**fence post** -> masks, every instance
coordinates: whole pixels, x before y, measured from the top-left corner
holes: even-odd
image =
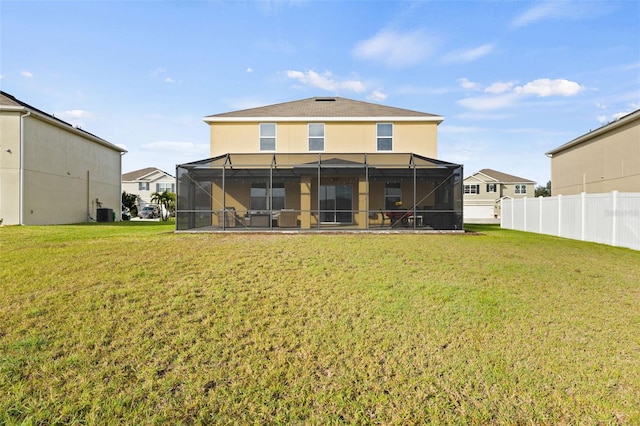
[[[613,190],[611,194],[612,196],[612,235],[611,244],[612,246],[616,246],[616,241],[617,219],[617,199],[618,191]]]
[[[511,215],[511,228],[509,229],[515,229],[514,220],[514,202],[513,198],[510,198]]]
[[[562,236],[562,196],[561,194],[557,196],[558,204],[558,236]]]
[[[543,226],[543,212],[542,201],[544,197],[540,196],[539,199],[539,233],[542,234]]]
[[[586,193],[581,191],[581,240],[585,242],[586,222]]]

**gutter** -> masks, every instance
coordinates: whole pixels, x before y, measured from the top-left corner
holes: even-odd
[[[441,116],[359,116],[353,117],[349,116],[345,117],[299,116],[266,116],[262,117],[226,116],[207,116],[202,119],[207,123],[225,123],[229,122],[238,123],[273,123],[296,122],[424,122],[433,122],[440,124],[445,118]]]
[[[23,221],[24,211],[24,119],[31,115],[31,111],[27,109],[27,112],[20,116],[20,158],[19,163],[20,171],[19,182],[20,186],[19,203],[19,225],[24,225],[24,219]]]

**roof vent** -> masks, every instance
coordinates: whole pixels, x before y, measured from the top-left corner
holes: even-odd
[[[318,102],[329,102],[334,101],[337,99],[333,98],[316,98],[315,101]]]

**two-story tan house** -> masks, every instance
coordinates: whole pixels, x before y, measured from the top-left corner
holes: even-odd
[[[581,136],[545,154],[551,158],[551,171],[552,195],[569,195],[583,193],[602,193],[614,191],[625,192],[640,192],[640,109],[628,115]]]
[[[435,229],[462,230],[462,166],[435,159],[437,152],[437,126],[444,118],[436,115],[336,97],[326,98],[317,97],[273,105],[207,116],[204,120],[210,127],[212,158],[177,166],[177,229],[251,229],[294,228],[306,230],[339,229]]]
[[[121,157],[125,150],[105,140],[63,121],[28,104],[5,92],[0,92],[0,218],[4,225],[41,225],[77,223],[98,220],[109,221],[120,218],[121,202]]]
[[[463,187],[464,213],[464,219],[465,223],[499,223],[500,211],[500,203],[503,198],[515,198],[534,197],[535,186],[535,182],[527,179],[490,169],[483,169],[475,173],[464,179]]]

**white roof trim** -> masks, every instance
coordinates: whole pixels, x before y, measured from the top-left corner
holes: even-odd
[[[293,117],[214,117],[206,116],[203,120],[208,123],[225,122],[260,122],[264,123],[269,122],[432,122],[441,123],[445,118],[441,116],[395,116],[373,117],[301,117],[297,116]]]
[[[162,177],[168,177],[175,180],[175,178],[167,173],[159,169],[155,170],[150,172],[145,175],[141,176],[137,179],[135,180],[139,181],[146,180],[151,180],[151,176],[155,174],[159,174],[163,176],[157,178],[156,180],[161,178]]]

